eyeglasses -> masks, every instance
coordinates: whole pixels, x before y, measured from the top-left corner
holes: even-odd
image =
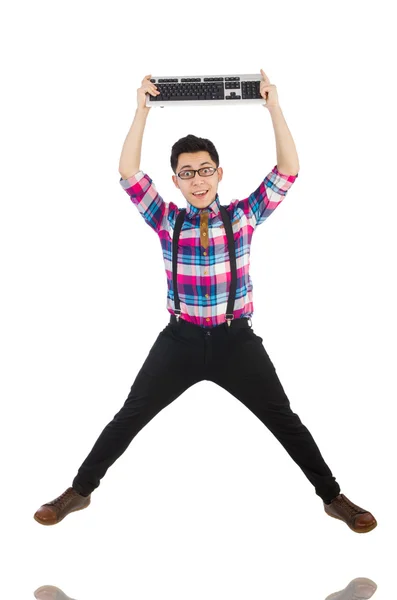
[[[198,172],[200,176],[207,177],[213,175],[217,169],[218,168],[208,167],[204,167],[197,170],[192,170],[194,169],[181,171],[176,175],[182,179],[190,179],[195,177],[196,172]]]

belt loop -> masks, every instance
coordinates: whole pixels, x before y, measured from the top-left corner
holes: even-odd
[[[231,326],[231,322],[234,318],[234,317],[233,313],[226,313],[226,321],[229,327]]]

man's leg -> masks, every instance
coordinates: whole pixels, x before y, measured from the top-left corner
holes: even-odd
[[[223,349],[224,359],[219,361],[214,373],[213,381],[228,391],[238,399],[260,419],[279,441],[291,457],[302,470],[314,487],[317,494],[327,503],[337,496],[340,492],[340,488],[323,458],[318,447],[309,431],[301,421],[298,415],[291,410],[289,401],[279,379],[274,366],[263,346],[261,337],[255,335],[250,328],[239,330],[236,336],[231,336],[229,345]]]
[[[91,451],[80,467],[76,476],[73,481],[72,487],[81,494],[86,496],[99,486],[100,481],[108,469],[124,452],[137,434],[148,422],[192,385],[199,381],[197,374],[198,370],[182,368],[180,355],[182,350],[178,341],[169,333],[161,332],[151,350],[132,386],[129,394],[123,406],[113,419],[104,429],[95,443]]]
[[[143,427],[156,415],[191,386],[201,380],[203,372],[200,368],[200,348],[193,344],[187,344],[175,334],[169,324],[159,335],[151,349],[132,386],[129,394],[122,408],[104,429],[95,443],[91,451],[80,467],[71,487],[56,499],[41,506],[35,514],[35,518],[40,524],[51,525],[58,523],[69,513],[86,507],[90,502],[90,494],[98,485],[108,469],[126,449],[132,440]]]

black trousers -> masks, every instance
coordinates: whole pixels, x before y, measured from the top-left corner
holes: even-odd
[[[323,458],[311,434],[291,408],[274,366],[263,345],[263,339],[255,334],[247,318],[232,320],[230,328],[227,323],[211,328],[204,328],[180,319],[178,324],[172,314],[169,324],[161,331],[136,377],[124,405],[102,432],[73,480],[74,489],[84,495],[88,495],[97,487],[110,466],[120,457],[140,430],[157,414],[190,387],[202,380],[212,381],[228,391],[256,415],[280,442],[314,487],[316,494],[328,503],[340,493],[340,488]]]

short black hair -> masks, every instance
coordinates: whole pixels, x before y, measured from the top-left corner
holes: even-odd
[[[192,153],[202,151],[207,151],[218,169],[219,163],[219,155],[213,143],[209,139],[198,137],[192,134],[190,134],[182,138],[181,138],[172,146],[171,157],[170,161],[172,170],[176,175],[176,170],[178,162],[178,158],[181,153]]]

